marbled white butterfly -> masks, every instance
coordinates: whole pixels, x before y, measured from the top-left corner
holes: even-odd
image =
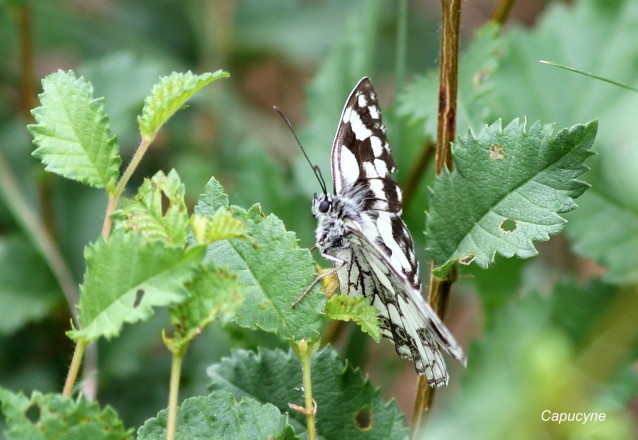
[[[425,376],[429,385],[435,387],[447,384],[448,374],[440,349],[445,350],[465,365],[466,361],[463,351],[451,333],[422,296],[412,237],[400,216],[402,212],[402,191],[389,174],[396,171],[376,95],[368,78],[362,78],[345,103],[332,148],[331,158],[334,195],[329,195],[319,172],[315,169],[324,193],[313,198],[312,211],[318,222],[316,233],[316,246],[324,257],[334,262],[342,293],[367,297],[379,311],[382,334],[393,342],[399,356],[413,360],[417,374]]]

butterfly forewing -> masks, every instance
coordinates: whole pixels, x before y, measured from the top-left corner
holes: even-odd
[[[418,373],[425,376],[431,386],[439,386],[447,383],[447,371],[439,349],[444,349],[463,362],[465,358],[461,349],[449,331],[421,296],[418,269],[412,238],[400,216],[402,211],[402,192],[390,174],[396,171],[375,91],[367,78],[363,78],[350,95],[344,107],[332,148],[332,170],[334,197],[326,195],[315,200],[313,211],[318,220],[317,245],[324,255],[336,257],[331,259],[340,262],[337,271],[342,293],[366,296],[379,311],[383,335],[393,342],[400,356],[413,360]],[[329,205],[331,209],[323,211]]]

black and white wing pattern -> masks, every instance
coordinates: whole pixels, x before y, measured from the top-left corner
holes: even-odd
[[[336,263],[342,293],[367,297],[378,310],[383,335],[394,343],[398,355],[413,360],[418,374],[424,375],[431,386],[447,385],[448,375],[440,349],[445,350],[465,365],[463,351],[450,332],[422,296],[412,238],[400,216],[402,212],[402,191],[390,175],[396,171],[376,95],[368,78],[363,78],[351,93],[344,107],[332,148],[332,171],[334,195],[314,196],[313,213],[318,220],[317,245],[322,254]]]

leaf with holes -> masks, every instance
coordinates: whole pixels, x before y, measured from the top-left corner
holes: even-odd
[[[66,440],[84,439],[107,440],[124,440],[132,439],[132,431],[126,429],[114,410],[108,406],[102,410],[97,403],[81,395],[76,399],[67,397],[57,394],[43,394],[35,391],[29,399],[21,393],[15,394],[6,389],[0,388],[0,400],[7,427],[4,432],[7,440],[22,440],[26,439],[39,440],[51,439]]]
[[[324,348],[314,354],[311,361],[313,396],[317,404],[316,425],[319,439],[345,439],[352,440],[378,438],[387,440],[404,439],[408,436],[403,415],[394,401],[386,402],[379,391],[368,380],[364,380],[359,371],[343,363],[332,348]],[[290,423],[301,436],[306,432],[305,415],[290,410],[289,403],[303,405],[301,362],[292,351],[286,352],[279,350],[260,350],[257,354],[243,350],[236,350],[231,356],[208,368],[207,373],[211,379],[211,389],[231,392],[235,398],[249,397],[258,401],[271,403],[281,411],[290,413]]]
[[[245,302],[237,313],[236,323],[244,327],[275,333],[285,340],[299,341],[304,338],[310,342],[317,341],[323,320],[322,309],[325,299],[316,286],[310,293],[296,308],[290,307],[294,301],[315,278],[314,264],[308,250],[299,248],[295,234],[286,230],[282,222],[273,215],[265,216],[257,204],[248,210],[233,206],[222,206],[226,199],[218,182],[211,178],[195,210],[195,214],[214,217],[216,212],[221,208],[227,209],[238,219],[244,223],[251,241],[234,238],[218,241],[208,247],[206,260],[218,267],[223,267],[238,274],[238,279],[244,290]]]
[[[335,295],[326,302],[326,316],[331,319],[345,321],[353,321],[357,323],[365,333],[369,334],[375,341],[379,342],[381,337],[381,333],[378,316],[379,312],[377,308],[370,304],[369,299],[364,297],[357,297],[346,295]]]
[[[69,336],[75,339],[84,338],[90,341],[102,337],[110,338],[119,334],[124,323],[130,323],[148,319],[153,313],[152,307],[172,305],[183,301],[187,296],[186,283],[191,280],[202,261],[205,251],[205,246],[192,247],[185,250],[172,246],[168,247],[160,241],[147,242],[142,235],[133,233],[126,234],[116,231],[107,240],[101,239],[95,244],[89,245],[85,252],[87,268],[82,289],[79,306],[81,329],[68,332]]]
[[[492,262],[496,253],[509,257],[516,256],[526,258],[537,254],[533,240],[547,240],[549,236],[560,231],[566,221],[559,215],[577,207],[573,199],[581,195],[589,186],[576,179],[589,168],[583,162],[592,154],[591,149],[597,130],[596,121],[562,130],[554,135],[552,126],[535,123],[528,130],[524,123],[515,120],[503,129],[499,122],[485,128],[476,137],[473,133],[460,137],[453,147],[455,166],[454,172],[444,171],[435,181],[431,191],[431,204],[426,227],[427,248],[436,265],[435,275],[444,277],[451,263],[476,261],[479,266],[486,267]]]
[[[186,241],[189,219],[186,205],[184,199],[184,186],[175,170],[171,170],[167,176],[161,171],[157,172],[151,179],[145,179],[134,198],[126,200],[122,208],[114,213],[115,228],[131,232],[135,231],[141,233],[148,241],[159,240],[178,246],[183,246]]]
[[[231,393],[216,391],[207,396],[192,397],[183,401],[179,409],[176,426],[176,439],[203,439],[238,440],[268,439],[277,440],[292,440],[299,439],[293,428],[288,422],[288,416],[282,413],[274,406],[268,403],[264,404],[249,398],[236,399]],[[166,438],[167,411],[163,410],[158,413],[157,417],[150,419],[138,430],[138,440],[162,440]]]
[[[139,128],[143,139],[147,141],[152,141],[159,130],[174,114],[184,106],[187,100],[205,86],[221,78],[229,77],[229,73],[219,70],[213,73],[208,72],[201,75],[194,75],[192,72],[182,73],[173,72],[170,76],[160,78],[159,83],[154,86],[149,97],[146,98],[141,116],[138,117]]]
[[[46,165],[46,170],[94,187],[112,189],[119,174],[119,167],[121,160],[118,153],[119,149],[115,136],[111,133],[107,116],[105,112],[103,99],[94,99],[92,85],[81,77],[77,79],[72,71],[59,71],[45,77],[42,82],[44,92],[39,95],[41,106],[31,110],[36,122],[28,127],[38,148],[32,154]]]
[[[195,214],[191,217],[191,227],[195,242],[201,244],[209,244],[221,240],[232,238],[241,238],[248,239],[249,237],[245,224],[241,220],[237,218],[226,208],[221,207],[211,216],[207,216]]]

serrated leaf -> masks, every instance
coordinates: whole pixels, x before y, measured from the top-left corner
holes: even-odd
[[[46,170],[97,188],[112,188],[118,176],[120,163],[119,148],[116,138],[111,133],[102,98],[94,99],[92,85],[81,77],[77,79],[72,71],[64,72],[60,70],[43,78],[43,92],[39,95],[41,106],[31,110],[36,122],[28,127],[38,148],[32,154],[46,165]]]
[[[138,121],[141,135],[144,140],[149,141],[153,139],[161,127],[179,110],[184,106],[187,100],[205,86],[221,78],[225,78],[231,76],[226,72],[219,70],[213,73],[208,72],[200,75],[195,75],[191,72],[181,73],[173,72],[170,76],[160,78],[160,81],[153,88],[150,95],[145,100],[141,116],[138,117]]]
[[[379,342],[381,337],[380,323],[378,317],[378,309],[371,305],[368,298],[345,295],[335,295],[326,302],[325,312],[327,318],[344,321],[353,321],[357,323],[365,333],[369,334],[375,341]]]
[[[444,275],[447,267],[455,261],[471,262],[475,260],[480,267],[488,267],[497,252],[507,257],[516,256],[526,258],[537,254],[533,240],[547,240],[551,234],[558,233],[566,221],[559,215],[577,207],[573,200],[584,192],[588,185],[575,179],[587,170],[584,161],[590,155],[597,128],[596,121],[562,130],[554,136],[552,126],[536,123],[526,130],[525,124],[515,120],[503,130],[499,122],[487,127],[476,136],[471,133],[461,137],[453,147],[455,166],[454,172],[445,171],[435,180],[431,193],[431,204],[426,227],[427,247],[437,266],[438,276]]]
[[[242,238],[247,239],[249,236],[244,223],[225,208],[221,207],[211,216],[207,216],[195,214],[191,217],[191,228],[196,243],[205,244],[209,244],[221,240],[232,238]]]
[[[238,274],[238,278],[244,289],[246,298],[236,317],[236,323],[244,327],[263,330],[274,333],[286,340],[299,341],[304,338],[310,342],[318,340],[323,318],[321,311],[325,298],[316,287],[295,309],[291,307],[295,300],[314,279],[314,264],[308,250],[299,248],[295,234],[286,230],[282,222],[273,215],[265,216],[257,205],[247,211],[237,207],[229,208],[234,216],[244,222],[247,232],[253,240],[229,239],[216,242],[208,247],[206,259],[219,267],[225,267]],[[211,180],[195,209],[196,213],[202,215],[218,210],[221,206],[217,203],[224,198],[220,196],[223,190],[217,182]],[[208,201],[213,201],[216,205],[210,206]]]
[[[499,53],[501,49],[501,42],[498,35],[500,27],[494,23],[489,23],[478,30],[468,46],[460,56],[459,67],[457,110],[457,120],[456,124],[462,132],[469,128],[476,130],[489,121],[490,109],[484,104],[484,97],[493,90],[494,86],[491,76],[498,66]],[[412,123],[424,124],[424,132],[432,139],[436,139],[437,131],[439,83],[439,73],[433,71],[415,78],[397,98],[397,113]]]
[[[287,421],[288,417],[281,414],[275,406],[268,404],[261,404],[252,399],[244,398],[238,401],[230,393],[218,391],[206,396],[191,397],[182,402],[177,418],[176,439],[244,440],[266,439],[279,440],[293,440],[299,438],[292,427]],[[167,411],[162,409],[155,418],[149,419],[138,431],[138,440],[164,440],[166,437]]]
[[[92,340],[102,337],[110,338],[119,334],[124,322],[132,323],[149,318],[153,312],[152,307],[172,305],[183,301],[187,295],[185,285],[194,275],[205,253],[205,247],[201,246],[189,248],[185,250],[175,247],[167,247],[163,242],[148,242],[140,234],[115,232],[106,240],[101,239],[95,244],[89,245],[85,252],[87,268],[81,294],[79,306],[81,329],[68,332],[70,337]]]
[[[161,171],[157,172],[151,179],[146,178],[134,198],[126,200],[123,207],[113,214],[116,228],[141,233],[148,241],[161,240],[173,245],[181,246],[185,244],[188,230],[189,218],[187,209],[184,199],[184,186],[175,170],[171,170],[167,176]]]
[[[324,348],[314,354],[311,363],[313,390],[313,397],[317,404],[316,426],[319,439],[346,439],[351,440],[376,438],[390,440],[406,438],[407,432],[403,417],[395,401],[385,402],[378,389],[374,388],[370,382],[362,378],[360,372],[342,363],[333,349]],[[263,403],[267,402],[273,404],[282,412],[290,411],[288,403],[301,405],[303,401],[301,363],[291,350],[287,353],[280,350],[260,350],[258,354],[243,350],[237,350],[231,356],[210,367],[207,372],[212,381],[211,389],[231,392],[236,398],[249,397]],[[290,412],[290,422],[300,434],[306,431],[305,415],[295,412]]]
[[[68,398],[58,394],[43,394],[35,391],[29,399],[21,393],[15,394],[5,389],[0,388],[0,400],[2,404],[2,408],[8,428],[3,432],[8,440],[44,440],[48,439],[65,440],[87,439],[104,440],[113,440],[132,439],[132,430],[127,430],[113,409],[108,406],[101,410],[96,402],[81,396],[77,399]]]
[[[556,122],[558,126],[566,126],[596,118],[600,120],[595,149],[598,154],[584,179],[593,186],[578,201],[580,208],[567,216],[566,231],[578,252],[606,266],[608,270],[607,279],[617,283],[634,283],[638,281],[638,254],[635,250],[638,243],[638,217],[635,213],[638,205],[638,175],[635,164],[638,160],[638,126],[635,122],[635,116],[638,112],[638,100],[635,93],[587,77],[540,64],[538,60],[548,60],[570,66],[635,86],[638,75],[638,45],[632,43],[638,39],[638,1],[621,1],[588,0],[571,3],[554,3],[532,28],[510,28],[504,34],[503,55],[500,68],[494,73],[495,90],[488,98],[495,113],[506,119],[525,114],[530,118]],[[612,34],[619,38],[608,38]]]
[[[204,328],[214,320],[219,318],[225,322],[232,319],[243,302],[244,298],[240,285],[237,281],[237,277],[223,269],[211,267],[201,267],[186,287],[190,293],[189,298],[182,303],[169,309],[170,320],[176,328],[176,334],[171,342],[179,347],[183,347],[202,332]]]

